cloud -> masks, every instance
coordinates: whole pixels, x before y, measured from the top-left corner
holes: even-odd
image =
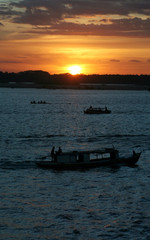
[[[141,62],[141,61],[137,59],[133,59],[128,62],[139,63]]]
[[[19,63],[23,63],[21,61],[13,60],[0,60],[0,63],[10,63],[8,64],[13,63],[11,64],[16,63],[14,64]]]
[[[65,8],[64,4],[61,3],[61,1],[53,1],[41,0],[33,1],[35,0],[27,1],[29,0],[25,0],[15,4],[17,3],[13,3],[12,6],[22,9],[25,9],[25,11],[21,11],[17,16],[14,16],[13,21],[15,23],[20,23],[34,25],[49,25],[57,22],[62,20],[65,13]]]
[[[72,1],[68,0],[35,0],[21,0],[17,3],[12,2],[12,4],[10,5],[20,8],[25,8],[26,10],[30,10],[29,9],[34,11],[38,9],[41,10],[45,9],[45,10],[49,12],[49,13],[53,11],[57,16],[57,12],[58,13],[62,15],[67,15],[67,14],[71,16],[80,15],[106,14],[110,14],[127,15],[131,13],[139,13],[147,15],[149,15],[150,11],[150,1],[144,0],[127,0],[104,0],[76,0]]]
[[[120,60],[114,59],[109,60],[112,62],[120,62]]]
[[[18,0],[18,2],[10,1],[10,4],[2,4],[0,7],[0,15],[2,19],[7,19],[15,24],[29,24],[32,28],[32,32],[40,34],[46,34],[85,35],[114,36],[148,37],[150,37],[150,18],[148,17],[150,13],[150,1],[144,0],[127,0],[129,1],[121,0],[76,0],[72,1],[68,0]],[[86,23],[83,23],[83,19],[86,19]]]
[[[118,36],[145,37],[150,37],[150,31],[149,27],[150,23],[150,19],[142,20],[138,18],[134,18],[136,19],[128,19],[130,20],[124,19],[119,19],[112,20],[112,24],[102,24],[98,25],[92,24],[81,24],[62,22],[55,23],[48,27],[42,27],[38,26],[34,28],[35,32],[35,33],[52,34],[74,35],[87,35],[108,36]]]

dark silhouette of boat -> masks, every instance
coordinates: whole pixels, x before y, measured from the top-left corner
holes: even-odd
[[[107,107],[101,108],[94,108],[91,106],[85,110],[84,111],[85,114],[107,114],[111,113],[111,109],[110,111]]]
[[[141,152],[137,153],[133,151],[131,155],[124,157],[119,156],[119,151],[113,148],[106,148],[106,149],[90,151],[77,151],[67,152],[55,153],[51,158],[49,161],[41,160],[36,162],[36,163],[38,167],[54,169],[61,170],[66,170],[87,169],[104,166],[110,166],[125,165],[132,166],[136,164],[139,159]]]
[[[51,103],[45,101],[41,101],[35,102],[37,101],[32,101],[29,103],[34,104],[49,104]]]

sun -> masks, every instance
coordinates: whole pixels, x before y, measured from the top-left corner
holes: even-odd
[[[73,75],[75,75],[80,74],[82,69],[81,68],[79,65],[73,65],[69,67],[68,66],[69,73]]]

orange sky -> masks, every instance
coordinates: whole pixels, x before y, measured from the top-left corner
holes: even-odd
[[[150,20],[149,16],[150,12],[150,2],[143,0],[131,0],[127,1],[121,0],[109,0],[105,1],[99,0],[71,0],[58,0],[54,1],[38,0],[18,0],[14,1],[8,0],[0,0],[0,71],[16,72],[28,70],[42,70],[47,71],[52,74],[57,73],[67,73],[69,66],[78,65],[81,67],[81,73],[88,74],[150,74]]]

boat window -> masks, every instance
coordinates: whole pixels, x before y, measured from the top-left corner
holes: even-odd
[[[90,160],[94,160],[102,158],[101,154],[96,153],[92,153],[91,155],[90,153]]]
[[[90,154],[90,160],[99,160],[105,158],[109,158],[110,156],[110,154],[108,153],[102,153],[104,154],[97,153],[94,153]]]
[[[110,157],[110,153],[105,153],[101,156],[104,158],[109,158]]]

